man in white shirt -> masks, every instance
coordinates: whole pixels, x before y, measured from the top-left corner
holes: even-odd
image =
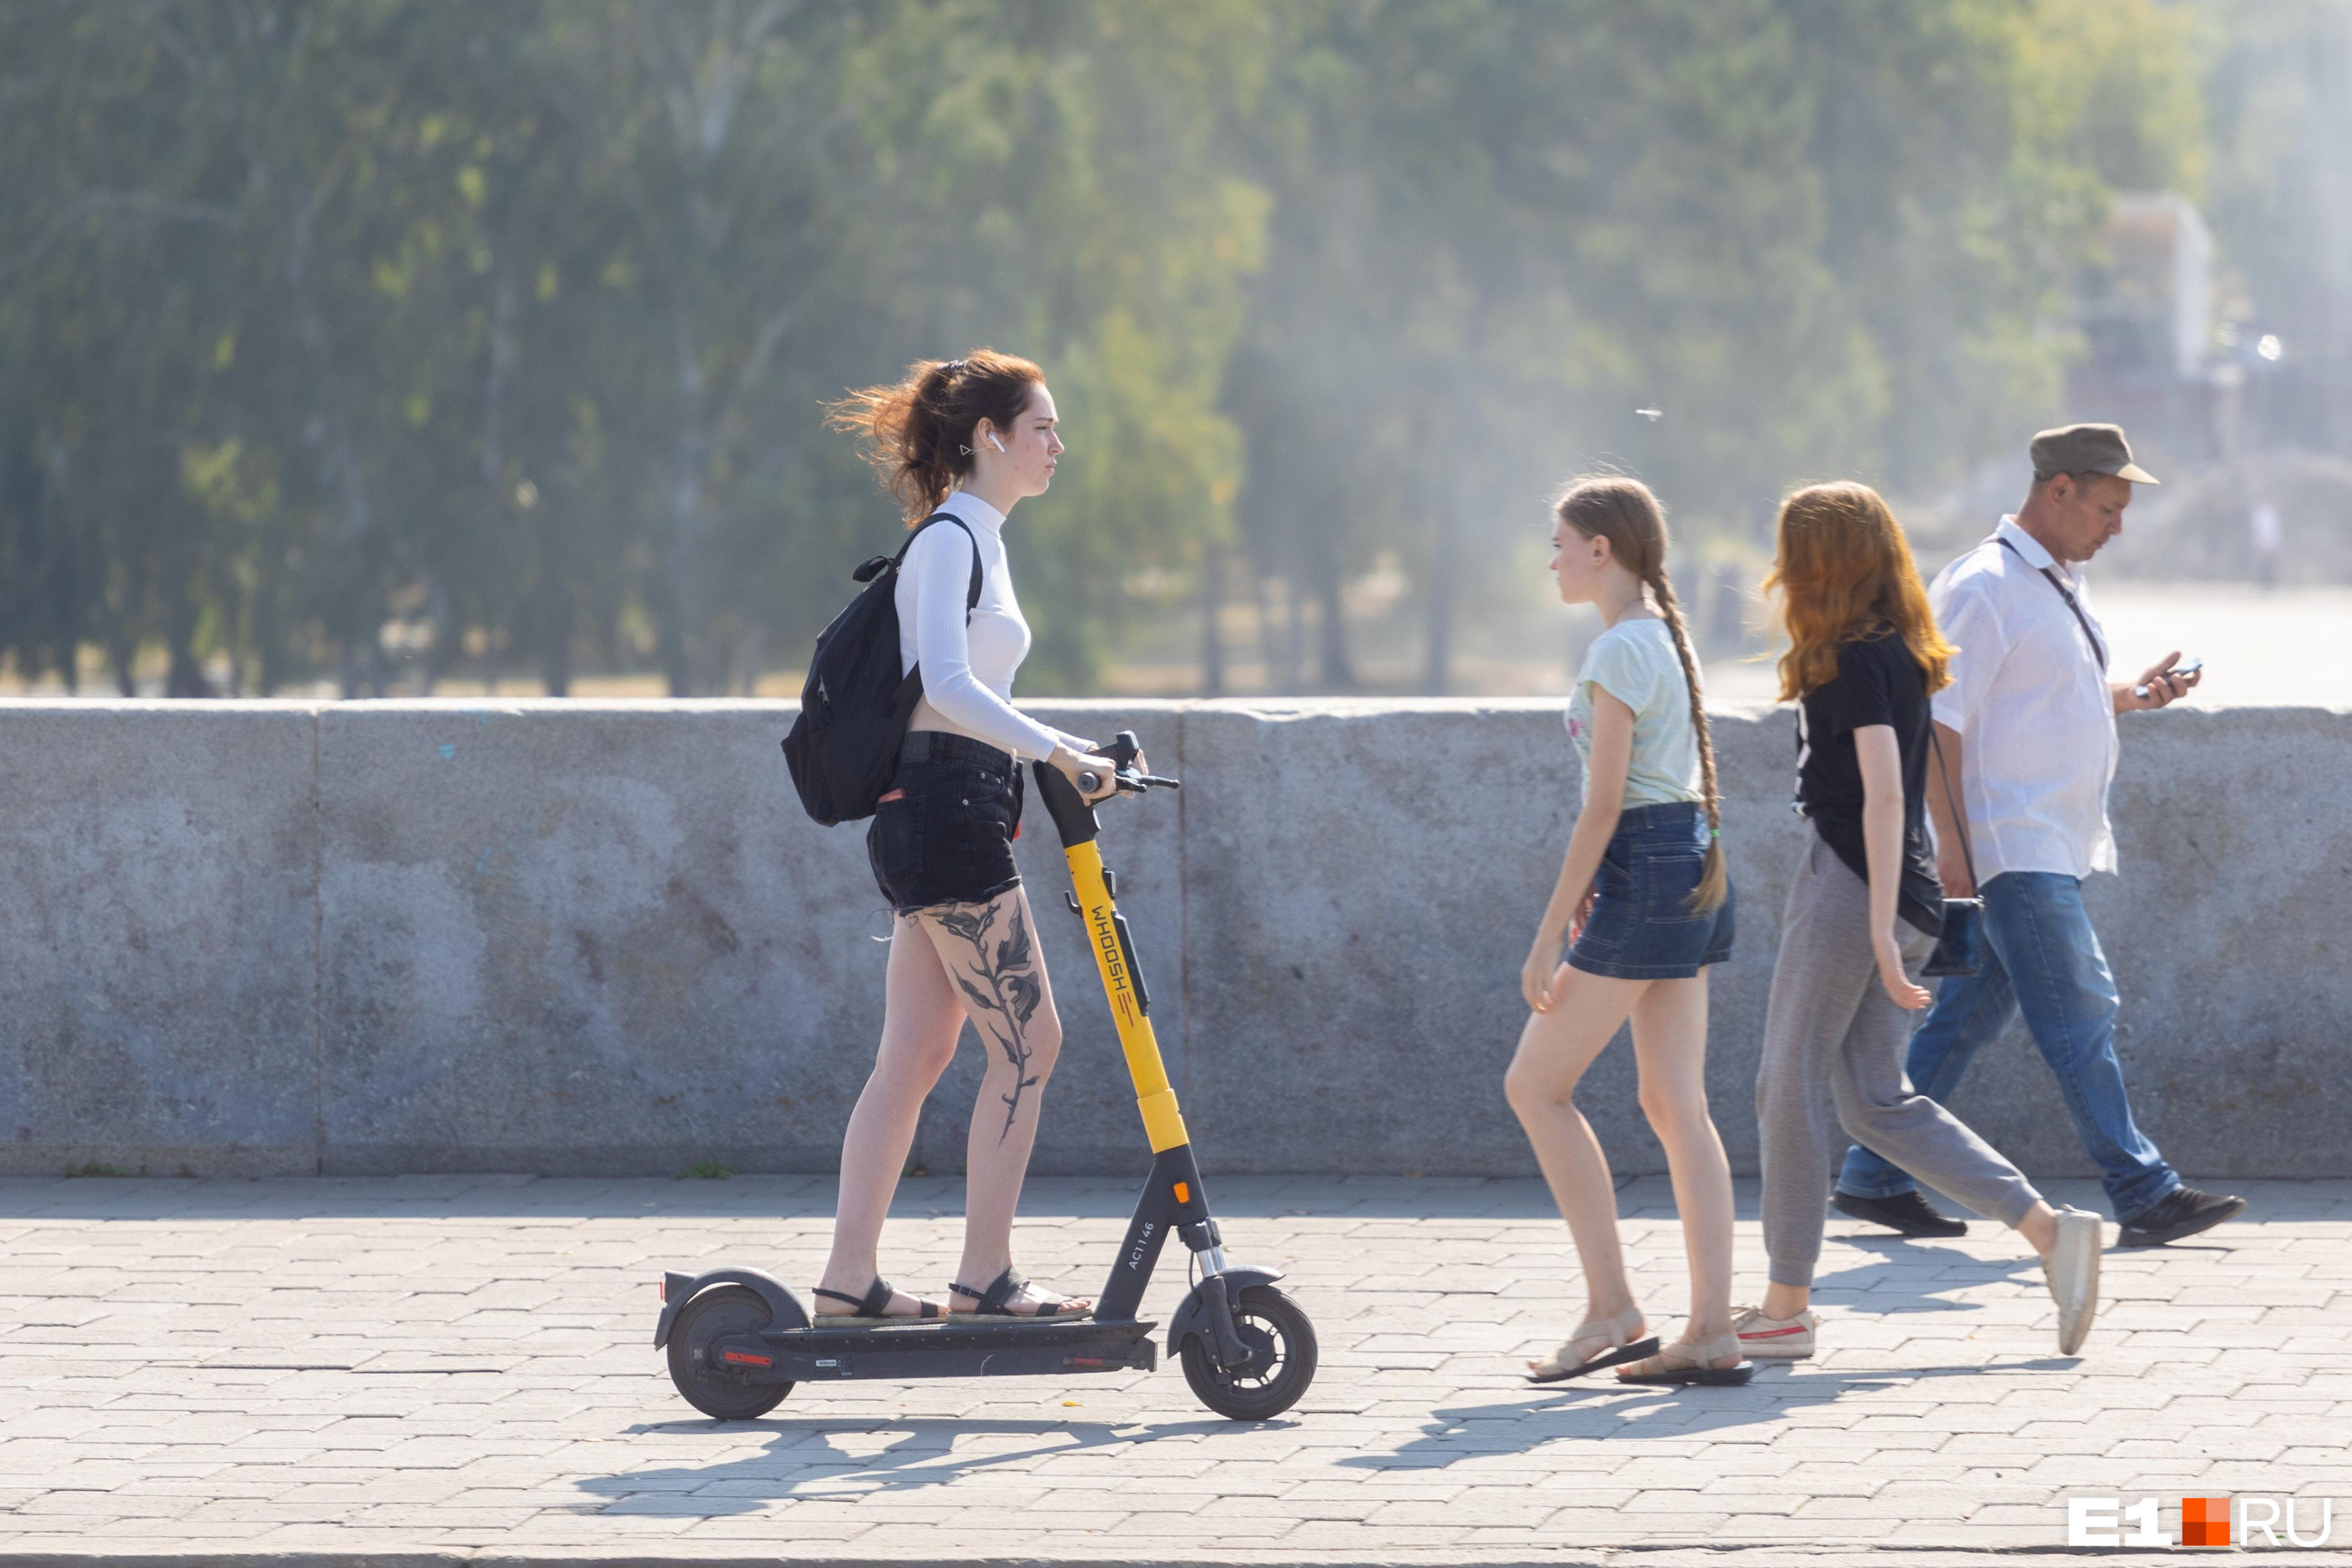
[[[2037,434],[2032,445],[2034,479],[2026,502],[1985,541],[1944,569],[1929,591],[1941,630],[1957,647],[1950,685],[1933,698],[1939,782],[1927,790],[1946,896],[1984,898],[1985,964],[1976,976],[1948,978],[1909,1047],[1906,1071],[1919,1093],[1948,1100],[1975,1053],[2021,1016],[2058,1082],[2079,1136],[2099,1168],[2126,1246],[2158,1245],[2203,1231],[2243,1211],[2243,1199],[2189,1189],[2134,1122],[2114,1044],[2119,995],[2080,896],[2084,877],[2118,868],[2105,802],[2117,756],[2116,713],[2164,708],[2199,682],[2197,673],[2174,673],[2174,652],[2132,681],[2110,682],[2106,638],[2091,607],[2083,565],[2118,532],[2135,485],[2158,482],[2135,464],[2119,426],[2078,424]],[[1838,1211],[1915,1236],[1958,1235],[1967,1227],[1928,1206],[1909,1176],[1867,1150],[1850,1149],[1832,1201]],[[1953,789],[1965,805],[1966,837],[1954,819]]]

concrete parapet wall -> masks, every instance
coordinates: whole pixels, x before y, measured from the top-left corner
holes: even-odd
[[[94,1162],[158,1173],[674,1173],[698,1160],[778,1173],[829,1170],[879,1031],[887,915],[866,868],[862,829],[819,830],[800,814],[777,750],[789,703],[0,703],[0,1173],[48,1173]],[[1534,1168],[1499,1087],[1521,1021],[1516,976],[1575,811],[1574,769],[1554,702],[1033,703],[1079,733],[1133,727],[1185,790],[1108,808],[1104,845],[1137,934],[1169,1065],[1208,1170],[1528,1173]],[[2185,1172],[2211,1176],[2352,1175],[2352,1091],[2341,1065],[2352,991],[2352,713],[2239,709],[2129,717],[2113,803],[2126,870],[2093,882],[2089,901],[2125,997],[2121,1047],[2142,1123]],[[1748,710],[1717,717],[1740,938],[1714,983],[1709,1085],[1735,1167],[1755,1167],[1752,1082],[1782,898],[1806,828],[1788,809],[1794,749],[1787,713]],[[1131,1097],[1042,812],[1018,847],[1070,1037],[1047,1100],[1038,1171],[1125,1173],[1146,1158]],[[1955,1108],[2032,1174],[2088,1171],[2040,1058],[2017,1032],[1979,1061]],[[1622,1041],[1595,1065],[1580,1099],[1622,1172],[1661,1170]],[[925,1113],[915,1159],[936,1173],[956,1170],[980,1064],[971,1039]]]

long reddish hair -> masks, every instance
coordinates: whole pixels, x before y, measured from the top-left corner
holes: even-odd
[[[856,434],[884,487],[898,500],[910,525],[935,510],[973,466],[971,434],[982,417],[1009,434],[1044,377],[1041,367],[1028,360],[982,347],[955,361],[917,361],[898,383],[859,389],[828,406],[826,424]]]
[[[1842,481],[1805,487],[1786,498],[1778,515],[1776,559],[1763,584],[1766,593],[1778,595],[1790,647],[1778,662],[1781,700],[1794,700],[1836,679],[1839,647],[1887,630],[1898,637],[1923,673],[1929,694],[1949,684],[1948,663],[1956,649],[1944,639],[1937,627],[1904,531],[1877,491],[1859,482]]]

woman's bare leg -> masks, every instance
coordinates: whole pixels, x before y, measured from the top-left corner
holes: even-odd
[[[837,1214],[830,1255],[820,1285],[827,1289],[861,1297],[879,1275],[877,1258],[879,1235],[911,1147],[922,1103],[950,1060],[967,1014],[919,916],[899,916],[894,923],[887,972],[885,1021],[876,1063],[850,1118],[841,1157]],[[910,1314],[916,1304],[902,1291],[886,1310]],[[823,1301],[824,1310],[845,1310],[843,1302]]]
[[[1640,1104],[1666,1152],[1691,1274],[1691,1309],[1681,1341],[1691,1345],[1732,1333],[1730,1297],[1733,1268],[1733,1202],[1727,1160],[1707,1107],[1704,1073],[1707,1023],[1707,980],[1703,973],[1694,978],[1654,981],[1633,1004],[1631,1017],[1640,1073]],[[1719,1366],[1737,1365],[1738,1355],[1717,1359]]]
[[[1011,1229],[1037,1131],[1040,1100],[1061,1047],[1062,1032],[1025,890],[1016,888],[988,903],[957,906],[925,915],[923,923],[988,1052],[988,1065],[977,1096],[967,1147],[967,1214],[964,1247],[955,1280],[983,1290],[1011,1265]],[[1039,1300],[1039,1292],[1024,1290],[1007,1303],[1016,1308]]]
[[[1587,1321],[1612,1318],[1635,1306],[1625,1274],[1618,1232],[1613,1183],[1599,1142],[1571,1098],[1581,1076],[1632,1012],[1644,987],[1654,983],[1600,976],[1561,965],[1551,1012],[1529,1015],[1505,1080],[1506,1096],[1525,1130],[1578,1250],[1588,1293]]]

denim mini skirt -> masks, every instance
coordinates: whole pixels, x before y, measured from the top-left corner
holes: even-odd
[[[986,902],[1021,884],[1012,848],[1023,809],[1024,778],[1012,754],[968,737],[927,730],[904,736],[896,773],[875,815],[866,837],[870,868],[882,896],[902,915],[941,905]]]
[[[1703,876],[1709,831],[1702,806],[1693,801],[1629,807],[1622,815],[1596,877],[1591,913],[1566,956],[1570,966],[1595,974],[1638,980],[1687,978],[1729,957],[1735,935],[1735,898],[1727,889],[1725,901],[1713,910],[1694,910],[1688,901]]]

